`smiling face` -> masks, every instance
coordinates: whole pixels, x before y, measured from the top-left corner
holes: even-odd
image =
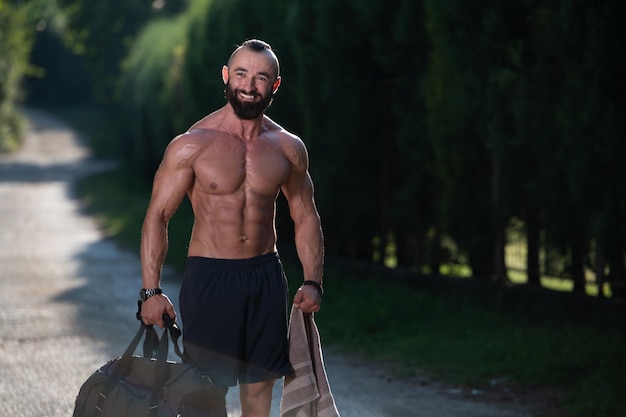
[[[231,58],[228,66],[224,66],[222,72],[223,80],[226,85],[225,91],[227,100],[233,108],[237,116],[242,119],[249,120],[259,117],[271,104],[273,96],[280,84],[280,78],[277,73],[277,61],[275,56],[271,51],[265,50],[259,52],[243,47],[236,51]]]

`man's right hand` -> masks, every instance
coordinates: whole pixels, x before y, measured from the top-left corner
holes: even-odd
[[[163,314],[167,314],[171,317],[173,321],[176,321],[176,313],[173,305],[168,297],[164,294],[159,294],[150,297],[142,303],[141,310],[141,315],[143,323],[147,325],[156,325],[160,328],[164,328],[163,318]]]

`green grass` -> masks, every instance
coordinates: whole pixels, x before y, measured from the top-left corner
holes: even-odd
[[[325,343],[339,346],[347,352],[354,352],[396,364],[403,374],[424,374],[452,383],[486,386],[492,380],[501,378],[528,386],[560,386],[565,392],[565,408],[585,416],[624,416],[626,396],[622,388],[626,383],[626,358],[623,351],[626,346],[626,328],[613,318],[600,319],[589,317],[582,320],[555,315],[548,308],[539,313],[525,307],[511,306],[505,301],[465,291],[456,296],[454,283],[436,289],[423,287],[379,273],[366,274],[346,268],[336,268],[331,262],[326,271],[326,292],[323,308],[317,318]]]
[[[535,298],[531,295],[511,299],[497,291],[487,291],[467,279],[445,280],[445,284],[426,284],[417,276],[402,276],[383,269],[340,262],[328,257],[325,275],[325,293],[322,311],[315,316],[325,346],[333,346],[350,354],[355,354],[394,364],[400,375],[422,374],[448,382],[483,386],[493,379],[506,379],[523,385],[561,387],[565,394],[563,406],[580,416],[599,417],[626,417],[626,354],[626,329],[623,309],[617,311],[597,309],[556,308],[550,297]],[[100,174],[84,179],[78,187],[87,208],[96,215],[109,235],[133,250],[138,250],[141,225],[149,197],[149,186],[136,180],[135,176],[123,170]],[[182,269],[191,225],[191,210],[185,203],[170,223],[170,249],[167,262]],[[294,287],[300,281],[300,268],[294,256],[286,251],[281,254]],[[98,128],[95,123],[85,129]]]

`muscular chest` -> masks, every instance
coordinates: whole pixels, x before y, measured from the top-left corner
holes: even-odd
[[[284,154],[278,146],[268,141],[259,141],[252,143],[232,139],[217,141],[205,149],[194,165],[197,186],[204,192],[210,194],[231,194],[244,189],[261,195],[274,195],[285,182],[289,176],[290,164]]]

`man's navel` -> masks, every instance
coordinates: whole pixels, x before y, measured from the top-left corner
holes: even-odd
[[[241,236],[240,241],[242,242],[246,242],[248,239],[248,237],[244,235],[245,236]]]

